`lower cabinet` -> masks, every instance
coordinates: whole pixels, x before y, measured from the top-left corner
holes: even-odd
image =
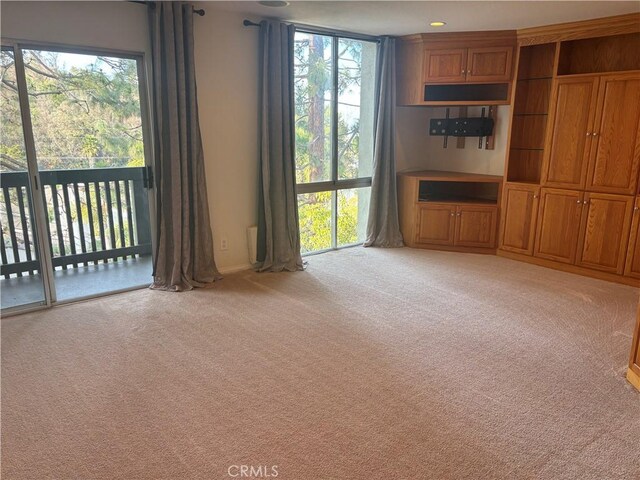
[[[582,209],[583,193],[579,191],[547,188],[542,188],[541,192],[534,252],[535,256],[564,263],[573,264],[575,261]]]
[[[500,236],[500,250],[533,256],[538,258],[598,271],[640,279],[640,198],[625,195],[587,192],[576,190],[549,188],[532,185],[506,184],[503,200],[503,215]],[[531,231],[535,229],[535,239]]]
[[[483,248],[495,248],[496,244],[497,216],[497,207],[486,205],[459,205],[443,203],[425,203],[419,207],[418,212],[416,236],[416,243],[427,245],[438,245]]]
[[[429,204],[421,205],[418,210],[416,243],[438,245],[454,245],[456,206],[448,204],[439,204],[431,203]]]
[[[627,251],[626,261],[624,273],[627,276],[635,278],[640,278],[640,237],[639,233],[640,229],[640,198],[636,197],[631,228],[631,231]]]
[[[495,248],[496,244],[497,216],[497,208],[492,206],[468,205],[457,206],[454,245],[459,246],[486,248]]]
[[[500,232],[501,247],[504,250],[528,255],[532,255],[534,242],[540,187],[536,185],[512,184],[507,183],[504,188],[503,199],[503,215]]]
[[[624,269],[634,202],[633,197],[620,195],[593,193],[584,193],[578,252],[576,264],[581,266],[617,274],[622,274]]]

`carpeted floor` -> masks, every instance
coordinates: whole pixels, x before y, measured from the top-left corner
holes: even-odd
[[[402,249],[392,250],[355,248],[309,257],[307,272],[275,274],[243,273],[229,276],[212,289],[177,294],[142,290],[2,320],[2,475],[4,479],[239,479],[242,465],[261,467],[262,478],[293,479],[640,479],[640,395],[624,379],[638,294],[636,289],[519,263],[497,257]]]

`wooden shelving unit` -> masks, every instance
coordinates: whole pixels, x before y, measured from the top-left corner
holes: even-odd
[[[511,138],[507,161],[507,181],[534,184],[540,184],[541,171],[544,154],[546,132],[557,43],[548,43],[539,45],[527,46],[520,49],[516,81],[511,132]]]
[[[518,49],[508,151],[505,166],[505,183],[502,203],[498,254],[523,261],[636,286],[640,277],[640,124],[640,14],[630,14],[616,17],[527,29],[518,31]]]

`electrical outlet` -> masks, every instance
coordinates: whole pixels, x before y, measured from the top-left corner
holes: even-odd
[[[228,241],[226,237],[222,237],[220,241],[220,247],[222,251],[224,251],[228,250]]]

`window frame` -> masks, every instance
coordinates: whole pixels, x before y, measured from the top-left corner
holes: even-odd
[[[338,144],[338,109],[339,97],[338,93],[339,69],[339,39],[346,39],[374,43],[378,48],[380,43],[380,37],[307,26],[295,25],[295,33],[301,33],[313,35],[319,35],[331,38],[332,63],[331,68],[332,81],[331,116],[331,180],[315,182],[295,183],[296,203],[297,208],[297,195],[304,194],[326,192],[332,192],[331,199],[331,247],[324,249],[302,253],[303,256],[318,254],[338,249],[360,245],[362,242],[338,246],[337,231],[338,205],[338,191],[342,190],[372,187],[372,176],[358,177],[351,179],[339,179]],[[291,102],[296,102],[294,96]],[[376,65],[378,60],[376,51]]]

